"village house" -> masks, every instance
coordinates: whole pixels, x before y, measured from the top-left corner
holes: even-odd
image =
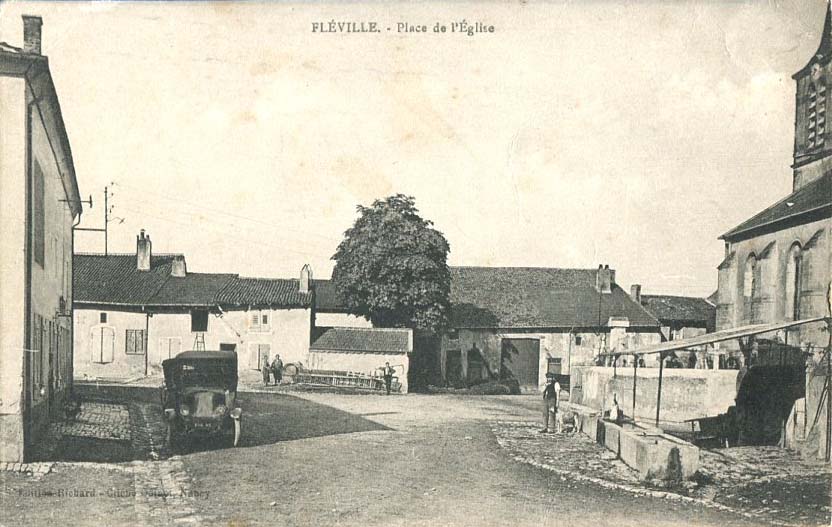
[[[188,272],[184,256],[176,254],[153,254],[150,237],[143,232],[137,237],[137,254],[80,254],[75,256],[74,299],[75,340],[75,375],[79,378],[131,378],[160,374],[162,361],[186,350],[197,349],[237,351],[241,369],[256,369],[279,353],[284,362],[306,361],[311,333],[312,295],[310,289],[311,271],[305,265],[299,279],[273,279],[241,277],[235,274],[197,273]]]
[[[348,313],[343,300],[336,290],[335,283],[330,280],[324,279],[314,279],[313,284],[315,325],[321,327],[347,327],[368,328],[372,327],[372,323],[366,318]]]
[[[411,356],[414,350],[413,330],[401,328],[335,327],[320,327],[315,329],[315,336],[309,347],[308,368],[318,371],[358,372],[375,377],[381,377],[381,368],[388,362],[394,369],[402,393],[408,393]]]
[[[79,254],[75,256],[74,299],[75,343],[75,374],[78,379],[129,379],[160,375],[162,361],[190,349],[237,351],[240,370],[258,370],[278,354],[286,366],[292,364],[304,370],[322,370],[377,375],[386,361],[396,368],[402,391],[407,391],[410,353],[414,350],[412,331],[405,329],[374,329],[367,320],[346,313],[329,281],[314,281],[309,265],[303,266],[299,279],[251,278],[233,274],[189,272],[183,254],[153,254],[150,236],[143,231],[137,237],[135,254]],[[319,313],[315,305],[318,297],[323,305]]]
[[[715,331],[716,306],[705,298],[673,295],[650,295],[642,294],[640,284],[632,284],[630,296],[658,319],[661,325],[662,341],[672,341],[691,338]],[[666,358],[666,365],[683,367],[704,368],[710,368],[719,367],[720,363],[713,355],[708,355],[703,348],[698,352],[675,352]]]
[[[490,378],[511,377],[517,380],[522,391],[535,391],[546,382],[546,373],[558,375],[567,384],[572,366],[596,363],[599,353],[624,350],[661,341],[660,325],[654,316],[633,300],[615,281],[615,271],[606,266],[594,269],[527,268],[523,267],[451,267],[451,330],[442,336],[438,360],[441,379],[447,384],[472,383]]]
[[[632,284],[631,289],[631,297],[655,317],[661,324],[661,331],[663,339],[667,341],[689,338],[715,331],[716,306],[705,298],[673,295],[654,295],[642,294],[640,284]]]
[[[828,7],[820,46],[805,66],[792,76],[796,83],[796,105],[792,193],[724,234],[725,257],[720,265],[716,325],[718,330],[753,324],[803,320],[829,315],[827,298],[832,268],[830,249],[830,228],[832,220],[832,135],[826,121],[832,77],[832,17]],[[777,337],[775,361],[805,363],[805,389],[795,402],[786,423],[782,443],[808,453],[829,459],[829,424],[825,399],[829,396],[826,355],[829,338],[825,323],[819,322],[794,328]],[[761,363],[767,359],[762,355],[769,346],[753,346]]]
[[[71,289],[73,238],[72,224],[81,216],[81,204],[71,150],[47,57],[41,54],[41,18],[32,16],[23,16],[23,48],[0,42],[0,193],[0,215],[3,227],[0,231],[0,333],[0,462],[24,462],[51,415],[61,407],[72,386],[72,347]]]

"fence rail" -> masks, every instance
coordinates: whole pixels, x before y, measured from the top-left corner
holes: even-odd
[[[306,371],[304,372],[299,372],[294,376],[297,383],[314,384],[341,387],[347,387],[380,391],[385,391],[385,385],[383,377],[375,377],[360,373],[348,372],[320,371]],[[398,381],[398,377],[394,376],[391,388],[394,391],[400,391],[401,385]]]

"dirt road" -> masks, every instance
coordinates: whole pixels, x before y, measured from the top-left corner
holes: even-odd
[[[749,524],[739,517],[690,504],[677,503],[569,481],[547,471],[511,460],[495,441],[488,424],[495,419],[537,419],[536,401],[520,397],[390,396],[349,396],[333,394],[268,395],[246,394],[244,404],[250,410],[245,418],[247,438],[243,448],[189,453],[182,458],[196,489],[213,489],[208,498],[198,502],[204,514],[232,524],[321,525],[443,525],[466,526],[511,525],[676,525],[683,524],[722,525]]]

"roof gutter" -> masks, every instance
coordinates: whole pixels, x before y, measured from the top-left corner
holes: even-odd
[[[832,209],[832,203],[828,203],[817,207],[785,216],[751,227],[740,230],[731,230],[717,238],[721,240],[731,241],[743,234],[755,231],[787,220],[822,211],[827,208]]]

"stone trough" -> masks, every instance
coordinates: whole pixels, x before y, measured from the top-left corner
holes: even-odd
[[[618,424],[603,420],[599,410],[572,403],[562,403],[562,410],[573,414],[577,431],[581,432],[603,445],[630,467],[637,471],[641,480],[681,481],[692,478],[699,468],[699,450],[696,446],[664,433],[661,429],[641,426],[633,423]]]

